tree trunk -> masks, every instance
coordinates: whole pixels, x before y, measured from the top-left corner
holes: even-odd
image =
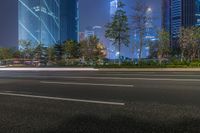
[[[119,40],[118,44],[119,48],[118,47],[119,52],[118,59],[119,57],[119,62],[118,63],[120,67],[121,63],[121,57],[120,59],[121,53],[121,36],[119,32]]]
[[[198,50],[198,60],[200,60],[200,47]]]
[[[132,55],[132,64],[134,61],[134,49],[135,51],[134,47],[134,43],[132,47],[132,53],[131,51]]]
[[[118,43],[119,49],[118,47],[119,52],[118,56],[119,62],[118,60],[119,67],[121,64],[121,57],[120,59],[121,53],[121,41],[119,39],[119,45]]]
[[[183,62],[184,56],[184,52],[182,50],[181,55],[181,62]]]
[[[139,59],[139,65],[141,62],[142,54],[143,42],[143,35],[140,31],[140,46]]]

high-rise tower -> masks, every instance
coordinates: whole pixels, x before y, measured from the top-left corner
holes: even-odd
[[[175,43],[179,35],[181,27],[183,27],[200,26],[200,0],[163,0],[162,3],[162,26],[165,30],[169,31],[171,38],[171,39],[172,44],[175,40]]]
[[[162,0],[162,28],[167,31],[170,32],[170,23],[171,9],[171,4],[170,6],[171,0]]]
[[[77,0],[18,0],[18,28],[19,38],[18,36],[19,41],[22,40],[31,41],[32,45],[35,45],[42,44],[47,47],[63,41],[69,39],[78,40],[78,7]]]
[[[61,42],[63,42],[67,40],[74,40],[78,41],[79,39],[79,35],[78,37],[79,31],[79,4],[78,0],[60,0],[60,17],[61,37]]]
[[[117,10],[118,8],[118,0],[111,0],[110,5],[110,16],[113,16]]]

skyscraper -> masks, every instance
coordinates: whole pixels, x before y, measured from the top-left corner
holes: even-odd
[[[196,0],[195,7],[196,8],[195,12],[196,26],[200,26],[200,0]]]
[[[117,10],[118,6],[118,0],[111,0],[110,3],[110,16],[113,16]]]
[[[155,28],[153,24],[153,11],[151,7],[149,7],[146,12],[146,16],[147,20],[145,26],[146,30],[145,35],[145,39],[148,40],[152,41],[155,40],[156,32]]]
[[[172,40],[178,37],[178,36],[180,32],[180,28],[183,27],[200,26],[200,0],[163,0],[162,9],[163,9],[162,16],[163,14],[162,23],[163,28],[170,32]]]
[[[170,13],[171,9],[171,5],[170,4],[171,0],[162,0],[162,28],[167,31],[170,32],[170,19],[171,11]]]
[[[118,57],[116,55],[117,51],[114,45],[113,44],[113,43],[110,39],[107,48],[108,46],[108,58],[110,59],[114,59]],[[114,16],[116,11],[117,11],[118,7],[118,0],[110,0],[110,21],[112,21],[112,17]]]
[[[79,31],[79,4],[78,0],[60,0],[60,17],[61,37],[61,42],[63,42],[67,40],[74,40],[79,41],[79,35],[78,37]]]
[[[78,40],[78,25],[78,19],[77,6],[78,8],[77,0],[18,0],[18,13],[19,17],[18,20],[19,42],[21,40],[26,40],[31,41],[33,45],[43,44],[47,47],[63,41],[69,39]]]

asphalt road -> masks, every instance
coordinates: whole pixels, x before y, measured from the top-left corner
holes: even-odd
[[[200,132],[199,126],[200,118],[200,72],[111,72],[107,71],[75,72],[30,72],[0,71],[0,118],[5,118],[0,121],[0,125],[4,123],[8,123],[8,125],[0,126],[0,132],[59,132],[103,132]],[[85,121],[85,126],[79,121]],[[98,123],[93,125],[96,121]]]

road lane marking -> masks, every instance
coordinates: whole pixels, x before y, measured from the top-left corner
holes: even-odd
[[[10,93],[6,92],[8,93],[4,92],[6,93],[2,92],[0,92],[0,95],[9,96],[23,97],[28,98],[36,98],[40,99],[55,100],[61,101],[76,102],[88,103],[97,104],[112,105],[121,106],[125,106],[125,103],[115,102],[100,101],[92,100],[76,99],[68,98],[52,97],[46,96],[42,96],[32,95],[24,94]]]
[[[180,79],[166,78],[134,78],[120,77],[63,77],[66,79],[94,79],[107,80],[105,79],[110,80],[108,79],[113,80],[139,80],[154,81],[172,81],[187,82],[200,82],[200,79]]]
[[[134,85],[130,85],[118,84],[103,84],[89,83],[85,83],[71,82],[52,82],[44,81],[40,81],[40,83],[47,84],[53,84],[68,85],[78,85],[93,86],[99,86],[114,87],[130,87],[128,88],[134,87]]]
[[[83,76],[84,77],[76,76],[71,76],[73,77],[69,76],[9,76],[9,78],[44,78],[42,79],[46,78],[44,79],[49,78],[55,78],[70,79],[92,79],[107,80],[105,79],[110,80],[139,80],[154,81],[171,81],[186,82],[200,82],[200,79],[183,79],[167,78],[135,78],[119,77],[94,77],[96,76],[91,77],[87,77]]]
[[[97,76],[101,76],[105,75],[103,76],[107,75],[122,76],[145,76],[150,77],[148,76],[153,77],[177,77],[175,76],[180,77],[200,77],[200,75],[179,75],[181,74],[177,75],[162,75],[164,74],[161,75],[157,74],[159,75],[151,74],[152,75],[148,74],[120,74],[116,73],[114,74],[97,74]]]

